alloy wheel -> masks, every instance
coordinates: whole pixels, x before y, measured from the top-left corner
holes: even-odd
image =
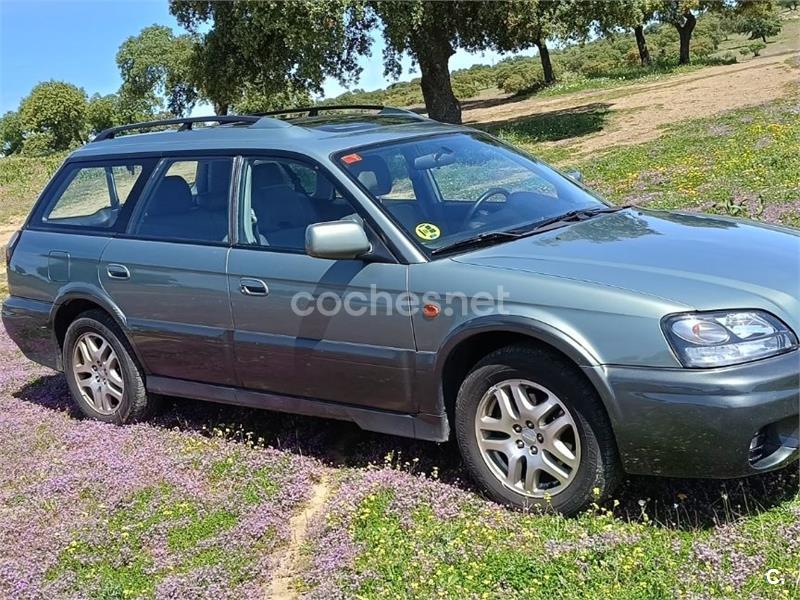
[[[482,458],[496,478],[506,487],[524,496],[539,498],[560,493],[572,483],[576,476],[580,462],[580,441],[576,424],[568,409],[555,394],[542,386],[525,379],[510,379],[498,383],[489,388],[479,402],[475,420],[475,433]]]
[[[72,370],[78,387],[84,400],[97,412],[106,415],[113,414],[124,397],[124,383],[121,366],[116,353],[110,343],[100,334],[93,332],[88,332],[81,335],[76,341],[73,351]]]

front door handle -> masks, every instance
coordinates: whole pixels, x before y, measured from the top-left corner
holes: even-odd
[[[125,266],[121,264],[112,264],[107,264],[107,273],[110,278],[117,279],[121,279],[125,280],[130,278],[130,273],[129,269]]]
[[[240,281],[240,290],[242,294],[253,296],[264,296],[268,295],[269,291],[267,284],[263,280],[252,278],[242,278]]]

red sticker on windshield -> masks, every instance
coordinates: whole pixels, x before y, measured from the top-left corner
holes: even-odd
[[[341,161],[348,165],[362,160],[362,157],[356,153],[346,155],[341,158]]]

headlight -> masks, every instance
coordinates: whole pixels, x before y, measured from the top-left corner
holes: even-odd
[[[718,367],[746,362],[773,356],[797,348],[798,340],[795,334],[783,323],[771,314],[761,311],[719,311],[715,312],[691,313],[669,316],[664,319],[662,326],[669,343],[684,366],[696,368]]]

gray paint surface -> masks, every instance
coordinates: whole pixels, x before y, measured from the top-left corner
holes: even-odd
[[[746,463],[747,442],[760,426],[798,415],[800,352],[725,369],[682,369],[661,331],[661,318],[672,313],[716,309],[765,309],[796,331],[800,331],[800,231],[720,217],[628,209],[529,237],[431,261],[331,159],[332,154],[354,146],[465,129],[422,120],[405,123],[357,128],[345,133],[299,126],[228,127],[138,135],[86,145],[69,157],[72,162],[118,155],[212,152],[233,156],[285,151],[310,157],[332,174],[394,249],[397,261],[331,260],[272,250],[130,239],[125,236],[72,234],[25,229],[8,268],[11,297],[3,307],[4,323],[15,341],[32,359],[56,366],[57,347],[50,331],[61,307],[73,299],[92,299],[109,311],[132,341],[139,358],[161,391],[268,407],[354,419],[368,429],[391,430],[391,423],[402,423],[396,433],[440,440],[447,437],[447,420],[442,402],[441,374],[448,355],[473,335],[494,331],[521,334],[556,347],[579,365],[595,386],[608,411],[626,469],[645,473],[734,476],[758,471]],[[394,299],[403,293],[456,292],[469,296],[501,289],[507,296],[502,307],[495,304],[426,319],[422,314],[297,315],[289,309],[292,296],[302,291],[315,300],[325,293],[369,292],[372,287]],[[264,281],[269,292],[262,296],[241,294],[242,279]],[[107,276],[109,263],[127,266],[131,278],[122,281]],[[709,450],[700,454],[688,446],[690,440]]]

